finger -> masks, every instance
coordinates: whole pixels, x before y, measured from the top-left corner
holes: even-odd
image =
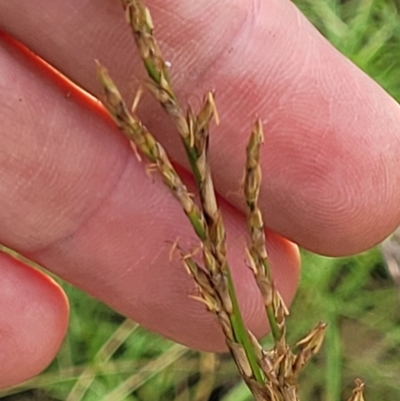
[[[68,321],[68,303],[65,295],[61,288],[52,280],[44,274],[25,265],[0,252],[0,362],[0,388],[10,386],[28,379],[42,371],[52,360],[56,354],[66,332]]]
[[[219,108],[223,123],[212,138],[211,157],[219,192],[238,208],[242,207],[241,200],[234,196],[241,179],[245,145],[252,120],[257,113],[262,119],[267,134],[262,159],[264,177],[261,196],[264,214],[271,229],[309,249],[329,255],[345,255],[363,250],[379,242],[397,226],[400,221],[399,110],[397,105],[387,94],[327,43],[290,2],[273,0],[265,1],[170,1],[154,0],[149,2],[165,56],[172,64],[172,74],[181,99],[196,99],[207,89],[217,89]],[[77,0],[61,3],[44,0],[33,2],[21,1],[0,3],[1,27],[11,33],[84,88],[97,95],[100,91],[93,74],[93,59],[99,59],[108,67],[125,93],[132,92],[132,78],[143,73],[132,47],[127,26],[123,22],[118,1],[100,1],[93,3],[83,3]],[[183,155],[169,124],[149,102],[144,104],[143,119],[161,138],[175,159],[182,161]]]
[[[0,241],[37,261],[62,277],[147,327],[175,340],[196,348],[218,350],[225,348],[224,339],[214,320],[200,303],[190,298],[196,294],[193,282],[182,267],[182,263],[176,256],[171,264],[168,260],[173,241],[180,237],[180,247],[190,252],[198,247],[198,241],[178,204],[157,177],[150,178],[107,117],[81,102],[72,88],[67,96],[64,88],[44,76],[33,62],[4,41],[0,49],[2,92],[8,94],[0,108],[0,118],[2,122],[2,144],[0,200]],[[245,266],[246,225],[243,215],[221,199],[227,227],[230,251],[229,255],[246,319],[257,334],[265,333],[267,327],[260,298],[249,268]],[[299,259],[297,247],[270,232],[268,244],[271,263],[277,285],[287,303],[291,301],[298,281]]]

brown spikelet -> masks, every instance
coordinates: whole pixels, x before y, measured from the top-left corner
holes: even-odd
[[[255,121],[246,151],[246,158],[244,192],[247,208],[247,219],[250,239],[247,251],[250,266],[263,299],[266,313],[274,339],[274,347],[269,350],[263,349],[255,335],[245,326],[238,302],[227,256],[226,234],[221,212],[218,206],[208,154],[210,131],[212,123],[220,123],[213,92],[206,93],[197,112],[190,107],[184,112],[173,89],[169,74],[169,67],[164,60],[154,34],[154,25],[149,11],[140,0],[121,0],[139,53],[150,80],[147,85],[151,92],[173,121],[181,138],[196,182],[200,200],[199,205],[195,202],[170,161],[163,147],[141,122],[135,113],[141,94],[136,95],[133,110],[128,110],[117,88],[105,68],[98,64],[98,76],[104,92],[103,104],[117,125],[131,142],[135,153],[144,155],[159,172],[164,182],[183,209],[200,241],[203,265],[199,265],[193,253],[185,253],[176,242],[172,248],[178,250],[183,264],[196,283],[197,291],[193,297],[203,303],[216,318],[225,336],[227,344],[240,373],[257,401],[298,401],[299,375],[312,356],[318,352],[322,345],[326,324],[320,323],[292,348],[286,341],[286,318],[288,311],[274,282],[268,262],[263,216],[258,206],[262,174],[259,160],[263,138],[262,120]],[[363,401],[363,383],[358,379],[350,401]]]

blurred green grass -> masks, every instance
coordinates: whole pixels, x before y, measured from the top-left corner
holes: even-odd
[[[235,366],[229,357],[198,353],[172,343],[126,320],[102,304],[64,283],[63,285],[71,301],[71,324],[66,340],[55,361],[42,375],[20,386],[0,393],[0,398],[5,400],[132,401],[172,400],[177,401],[243,401],[252,399],[248,391],[238,377]],[[366,401],[400,400],[400,320],[398,292],[388,274],[378,248],[354,257],[339,259],[321,257],[304,252],[301,284],[293,306],[288,324],[289,339],[294,343],[320,320],[327,321],[329,325],[324,347],[319,356],[313,360],[302,376],[301,387],[302,400],[345,401],[349,397],[354,379],[360,376],[366,383]],[[399,0],[297,0],[297,5],[330,42],[374,79],[399,102],[400,98],[400,28]]]

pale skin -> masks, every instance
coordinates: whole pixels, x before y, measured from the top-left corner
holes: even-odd
[[[179,97],[195,103],[207,89],[215,89],[222,125],[212,132],[211,160],[227,228],[231,261],[244,314],[251,329],[260,336],[267,331],[261,303],[245,262],[246,227],[240,185],[243,171],[245,146],[255,115],[263,119],[266,138],[262,153],[263,179],[261,203],[268,229],[268,251],[276,283],[287,303],[293,299],[299,278],[300,260],[296,243],[317,253],[335,256],[357,253],[375,245],[393,231],[400,221],[400,115],[398,105],[378,86],[329,45],[288,0],[148,0],[166,58],[172,65],[171,74]],[[0,36],[0,174],[0,242],[8,245],[150,329],[197,349],[224,350],[224,340],[217,326],[201,304],[190,298],[194,286],[177,258],[167,261],[172,244],[179,236],[181,246],[192,251],[198,244],[179,206],[157,179],[150,179],[123,137],[100,109],[15,48],[4,36]],[[91,94],[100,97],[100,85],[96,82],[94,58],[106,65],[126,96],[132,100],[134,88],[144,76],[118,0],[82,1],[19,0],[0,3],[0,29],[12,35]],[[64,336],[68,321],[68,303],[61,289],[47,277],[5,255],[0,256],[0,388],[16,384],[40,372],[51,362]],[[140,107],[143,120],[162,142],[176,162],[187,168],[177,135],[157,105],[145,98]]]

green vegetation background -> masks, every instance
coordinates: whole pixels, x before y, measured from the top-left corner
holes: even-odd
[[[40,376],[23,385],[0,393],[1,400],[132,401],[172,400],[177,401],[240,401],[251,400],[248,390],[239,379],[234,365],[228,356],[197,353],[148,332],[118,315],[107,307],[68,285],[63,284],[71,302],[71,323],[67,338],[54,363]],[[321,353],[306,370],[301,379],[302,400],[315,401],[345,401],[350,396],[354,378],[361,377],[366,383],[366,401],[400,401],[400,312],[398,291],[386,269],[379,249],[375,249],[355,257],[342,259],[325,258],[303,253],[303,268],[301,284],[291,312],[288,329],[292,341],[297,340],[320,320],[329,322],[325,344]],[[396,100],[400,101],[400,17],[398,0],[297,0],[298,6],[329,41],[387,90]]]

